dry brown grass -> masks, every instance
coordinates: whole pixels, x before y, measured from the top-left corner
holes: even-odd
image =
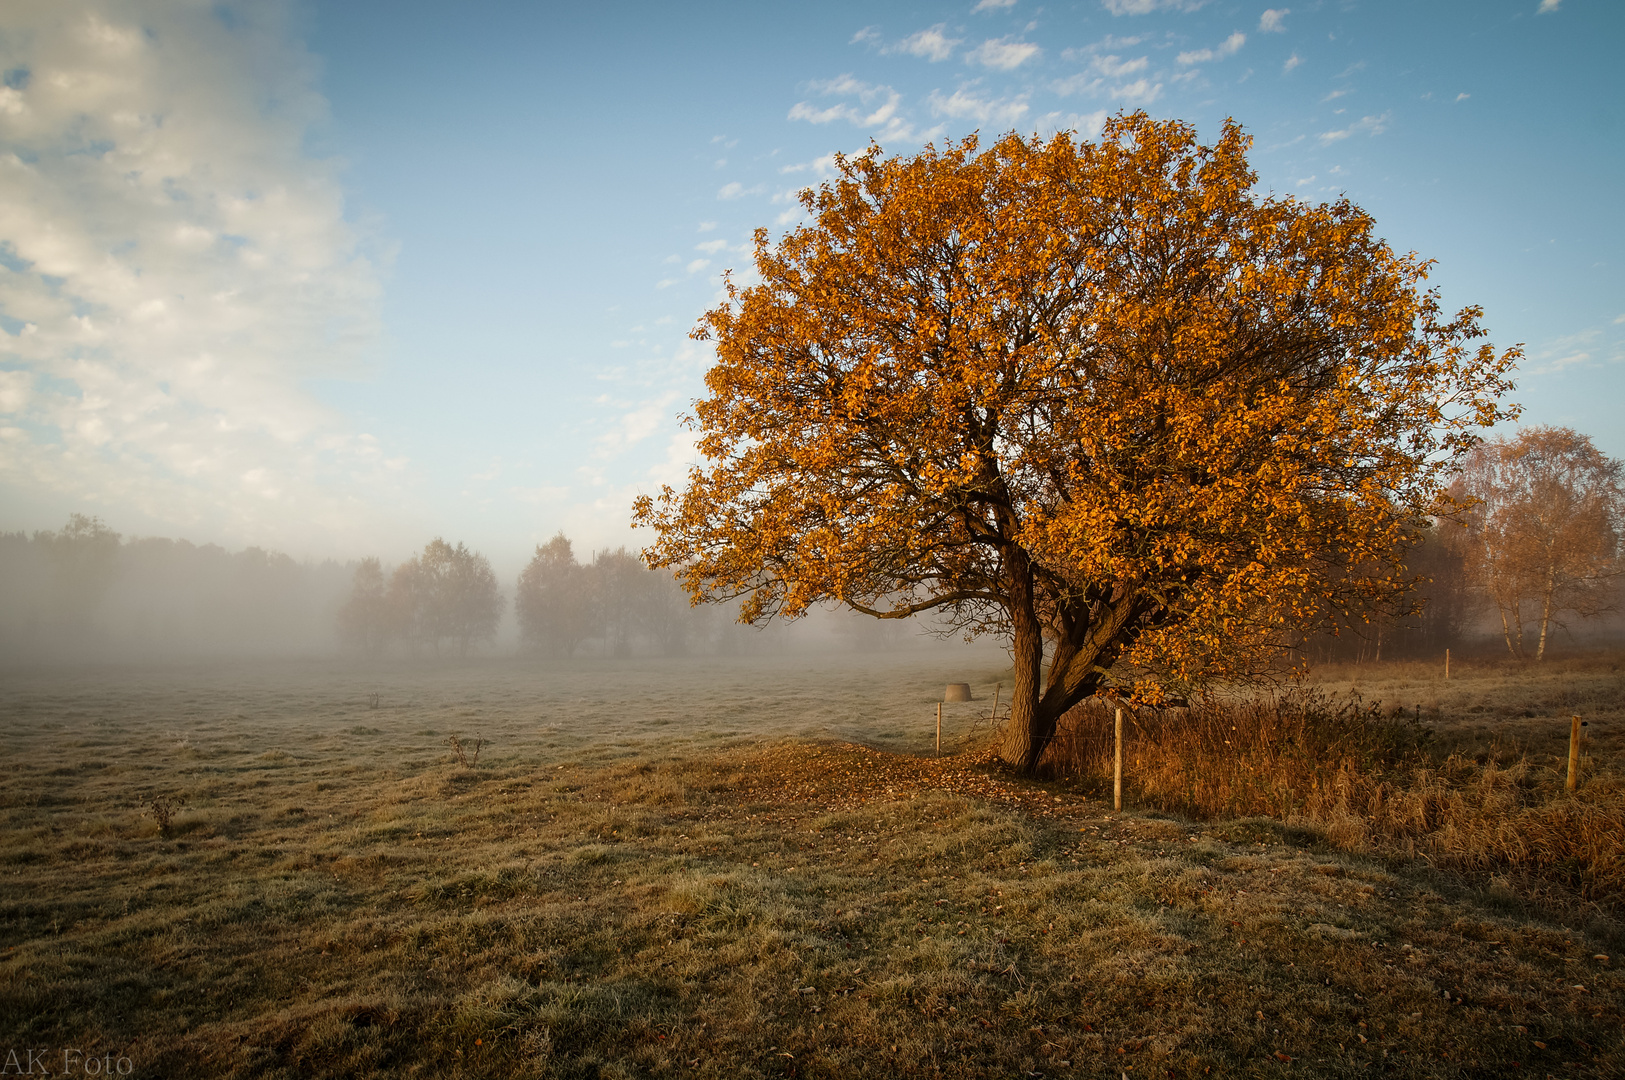
[[[1625,905],[1625,775],[1620,772],[1618,655],[1606,653],[1551,669],[1507,671],[1504,664],[1458,665],[1450,683],[1406,681],[1419,665],[1390,665],[1383,680],[1351,680],[1344,692],[1331,691],[1344,672],[1323,673],[1319,682],[1267,697],[1214,697],[1185,708],[1133,712],[1125,726],[1126,781],[1134,803],[1209,819],[1257,815],[1317,828],[1343,850],[1420,857],[1440,867],[1514,874],[1570,889],[1579,899],[1616,910]],[[1096,700],[1070,713],[1043,762],[1051,774],[1081,777],[1103,787],[1112,767],[1113,707]],[[1589,714],[1577,794],[1565,792],[1568,715]],[[1485,732],[1484,714],[1500,717],[1499,730]],[[1606,739],[1599,757],[1595,731]]]
[[[1320,831],[1258,818],[1195,824],[1144,810],[1113,816],[1086,784],[1022,782],[970,754],[925,757],[940,686],[964,668],[889,670],[799,661],[774,670],[727,666],[538,673],[499,666],[358,674],[312,669],[13,677],[0,683],[0,747],[10,771],[0,805],[0,1052],[72,1048],[127,1057],[138,1076],[347,1077],[1355,1076],[1466,1077],[1619,1075],[1625,982],[1615,973],[1625,941],[1613,919],[1572,906],[1541,909],[1526,891],[1342,849]],[[855,695],[868,698],[892,747],[855,746],[816,730],[850,721]],[[447,745],[453,726],[493,737],[477,768],[459,765]],[[158,794],[186,795],[166,838],[144,811]],[[752,739],[745,718],[796,729]],[[950,718],[956,746],[972,728],[970,711]],[[990,666],[976,691],[985,700],[999,669]],[[786,720],[785,693],[807,707]]]

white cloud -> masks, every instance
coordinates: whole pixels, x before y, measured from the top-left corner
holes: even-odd
[[[360,373],[380,327],[379,255],[346,221],[337,164],[307,155],[306,136],[328,113],[317,87],[318,63],[290,36],[285,3],[174,4],[150,0],[59,0],[8,7],[0,69],[30,74],[10,81],[0,142],[0,242],[9,257],[0,273],[0,313],[23,324],[25,332],[0,334],[0,364],[11,370],[5,400],[20,404],[23,435],[0,448],[0,482],[25,495],[56,492],[82,505],[223,539],[340,552],[384,526],[355,509],[366,497],[396,490],[383,448],[348,426],[304,389],[309,380]]]
[[[1542,0],[1537,10],[1537,14],[1555,13],[1559,8],[1561,0]]]
[[[723,200],[731,200],[747,196],[761,194],[764,189],[760,184],[748,188],[738,181],[733,181],[718,189],[717,198]]]
[[[1455,99],[1456,102],[1467,100],[1472,96],[1469,93],[1463,92],[1457,95]]]
[[[709,254],[714,254],[728,246],[728,241],[722,238],[718,238],[695,245],[695,249],[705,252]]]
[[[849,41],[849,44],[854,44],[880,41],[880,35],[877,27],[871,25],[863,28],[856,32]]]
[[[27,371],[0,371],[0,414],[15,414],[24,412],[32,397],[33,383],[33,374]]]
[[[1013,70],[1028,60],[1038,55],[1041,51],[1039,46],[1030,42],[1012,41],[1001,39],[989,39],[967,55],[966,60],[999,70]]]
[[[718,222],[714,221],[703,221],[698,224],[697,231],[702,233],[715,230],[718,226]]]
[[[1608,344],[1601,330],[1595,327],[1552,338],[1538,347],[1530,349],[1527,358],[1520,366],[1521,372],[1528,376],[1556,373],[1572,367],[1586,365],[1604,357],[1598,357],[1598,351],[1606,351]]]
[[[828,176],[834,173],[836,155],[833,152],[808,162],[798,163],[784,166],[779,169],[780,174],[792,174],[810,171],[820,176]]]
[[[1130,60],[1120,60],[1118,56],[1110,54],[1093,58],[1092,67],[1105,77],[1120,78],[1142,71],[1148,66],[1148,58],[1143,56]]]
[[[1289,73],[1303,62],[1301,58],[1294,52],[1284,63],[1282,71],[1283,74]]]
[[[1023,94],[1012,98],[981,98],[970,87],[962,87],[949,96],[943,96],[940,91],[933,91],[929,98],[929,103],[934,114],[959,119],[973,119],[979,124],[994,124],[1000,126],[1015,125],[1028,111],[1027,95]]]
[[[1110,92],[1112,97],[1130,104],[1148,104],[1158,99],[1162,88],[1162,84],[1152,82],[1144,77],[1130,83],[1112,88]]]
[[[704,269],[711,264],[711,260],[702,258],[697,258],[689,262],[684,268],[687,273],[692,274]]]
[[[1102,0],[1103,7],[1113,15],[1145,15],[1160,10],[1171,10],[1183,12],[1192,12],[1204,6],[1207,0]]]
[[[1348,127],[1343,129],[1324,132],[1318,136],[1324,146],[1346,139],[1356,134],[1363,134],[1374,136],[1382,134],[1385,130],[1390,114],[1384,113],[1380,116],[1366,116]]]
[[[832,80],[810,83],[809,88],[822,96],[857,98],[857,106],[849,101],[820,107],[805,101],[799,102],[791,108],[787,118],[821,124],[842,120],[857,126],[875,129],[875,137],[880,140],[913,138],[912,126],[900,115],[901,95],[888,86],[863,83],[847,73]]]
[[[1227,58],[1238,52],[1245,45],[1246,37],[1242,32],[1233,32],[1217,49],[1203,49],[1178,53],[1177,62],[1185,65]]]
[[[1115,99],[1138,104],[1148,103],[1160,96],[1161,84],[1152,82],[1143,76],[1130,82],[1115,81],[1109,86],[1107,80],[1122,80],[1146,70],[1150,61],[1145,56],[1124,60],[1114,53],[1089,57],[1091,70],[1056,82],[1051,86],[1055,93],[1062,96],[1078,93],[1105,94]]]
[[[669,392],[660,397],[631,406],[609,423],[608,427],[595,440],[601,457],[614,456],[636,445],[672,421],[669,408],[678,398],[677,394]]]
[[[931,62],[939,62],[948,59],[963,39],[948,38],[944,32],[945,24],[940,23],[910,35],[895,45],[882,49],[886,53],[902,53],[926,59]]]
[[[1103,109],[1087,114],[1052,112],[1040,117],[1035,127],[1036,132],[1046,136],[1062,131],[1076,132],[1081,138],[1090,139],[1097,137],[1103,129],[1109,111]]]
[[[1017,0],[980,0],[972,10],[972,14],[988,11],[1007,9],[1014,6]]]
[[[1290,9],[1283,8],[1281,9],[1266,9],[1262,14],[1258,28],[1259,32],[1285,32],[1284,18],[1290,13]]]

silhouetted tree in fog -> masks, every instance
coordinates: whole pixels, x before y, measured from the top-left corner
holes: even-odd
[[[35,541],[45,547],[53,564],[58,621],[71,636],[80,637],[90,632],[93,617],[116,576],[120,542],[120,535],[110,529],[98,518],[74,513],[60,532],[36,533]]]
[[[582,640],[592,635],[594,628],[594,607],[593,584],[586,569],[575,560],[570,540],[561,531],[544,545],[538,545],[532,558],[519,576],[515,599],[515,610],[522,640],[529,645],[555,655],[571,656]]]
[[[1619,555],[1620,531],[1625,521],[1625,482],[1621,464],[1596,450],[1589,437],[1564,427],[1531,427],[1512,439],[1498,437],[1476,447],[1463,464],[1461,490],[1476,502],[1469,517],[1470,564],[1480,587],[1498,607],[1507,647],[1515,657],[1525,658],[1524,626],[1533,621],[1539,629],[1534,659],[1544,658],[1550,627],[1564,611],[1591,618],[1614,609],[1621,566]]]
[[[630,655],[633,637],[640,627],[640,609],[644,588],[644,579],[649,573],[642,561],[624,547],[597,552],[590,568],[596,596],[600,630],[604,637],[607,651],[616,656]]]
[[[460,655],[466,655],[469,645],[495,637],[504,602],[487,559],[459,543],[454,547],[438,537],[426,545],[422,553],[398,567],[392,576],[387,598],[396,632],[414,648],[425,643],[438,654],[443,640],[456,641]]]
[[[338,614],[338,630],[340,639],[346,644],[369,653],[380,653],[387,645],[391,630],[391,609],[387,584],[379,558],[364,558],[356,568],[351,593]]]

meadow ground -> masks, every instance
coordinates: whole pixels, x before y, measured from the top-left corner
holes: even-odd
[[[1368,846],[1356,851],[1310,821],[1189,819],[1137,805],[1131,768],[1128,812],[1113,815],[1098,775],[1035,784],[1009,776],[980,754],[1000,653],[604,663],[561,672],[511,660],[348,668],[322,662],[203,668],[8,671],[0,677],[0,1069],[140,1076],[830,1076],[1223,1076],[1612,1077],[1624,1072],[1619,904],[1528,876],[1449,869]],[[1458,665],[1448,685],[1422,664],[1321,670],[1315,678],[1393,714],[1419,706],[1437,752],[1525,756],[1526,787],[1555,777],[1571,711],[1591,718],[1587,781],[1605,791],[1619,769],[1623,678],[1614,657],[1596,656],[1525,672],[1502,664]],[[971,681],[979,701],[945,707],[946,756],[933,756],[935,705],[947,681]]]

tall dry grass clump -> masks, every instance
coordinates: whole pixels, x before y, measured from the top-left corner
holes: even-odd
[[[1625,906],[1625,779],[1582,762],[1586,781],[1575,796],[1564,791],[1564,774],[1523,757],[1505,761],[1495,754],[1435,758],[1419,716],[1406,712],[1384,713],[1353,696],[1340,700],[1317,691],[1301,690],[1268,699],[1199,701],[1188,708],[1138,711],[1125,717],[1125,796],[1138,805],[1210,819],[1262,816],[1316,827],[1333,843],[1347,850],[1406,854],[1456,869],[1513,871],[1559,881],[1588,899],[1612,907]],[[1109,780],[1112,769],[1113,705],[1096,699],[1069,712],[1040,765],[1051,774]]]

